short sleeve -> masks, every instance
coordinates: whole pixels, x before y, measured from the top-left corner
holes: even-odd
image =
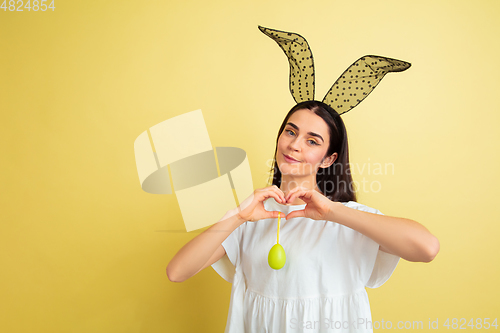
[[[223,257],[210,266],[223,278],[228,282],[233,283],[233,279],[236,269],[239,265],[240,261],[240,247],[242,232],[247,223],[246,221],[233,231],[221,244],[225,248],[226,253]]]
[[[378,251],[373,270],[369,279],[366,286],[370,288],[377,288],[384,284],[390,277],[395,269],[399,261],[400,257],[378,250]]]
[[[366,282],[366,287],[373,288],[377,288],[383,285],[390,277],[394,271],[399,261],[400,257],[378,250],[373,270],[367,283]],[[378,209],[374,212],[377,214],[384,215]]]

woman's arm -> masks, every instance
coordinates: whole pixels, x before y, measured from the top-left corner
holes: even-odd
[[[381,250],[398,256],[408,261],[421,262],[429,262],[433,260],[439,251],[440,247],[438,239],[433,235],[422,225],[410,219],[400,218],[365,212],[347,207],[339,202],[333,202],[317,191],[295,188],[289,192],[285,198],[285,202],[293,202],[296,198],[300,198],[307,204],[304,210],[300,210],[294,211],[287,215],[286,219],[303,216],[317,220],[323,220],[332,221],[346,226],[361,233],[370,238],[379,244]]]
[[[326,220],[335,222],[346,226],[357,231],[370,238],[379,244],[382,250],[398,256],[406,260],[416,262],[429,262],[433,260],[439,251],[440,247],[438,239],[433,235],[421,224],[413,220],[365,212],[350,208],[338,202],[332,202],[330,211],[326,214]]]
[[[168,265],[166,270],[169,280],[173,282],[182,282],[193,276],[203,269],[210,260],[215,261],[224,255],[226,251],[221,251],[222,243],[235,229],[245,222],[239,215],[237,209],[227,213],[220,221],[216,223],[182,247],[172,259]]]
[[[275,186],[265,188],[256,190],[235,209],[228,211],[222,219],[199,235],[194,238],[178,251],[167,266],[167,275],[170,281],[175,282],[182,282],[193,276],[219,259],[225,254],[225,250],[221,244],[231,233],[243,223],[247,221],[255,221],[268,218],[278,218],[279,211],[267,211],[264,206],[263,202],[272,196],[277,202],[283,202],[284,198],[284,194],[280,189]]]

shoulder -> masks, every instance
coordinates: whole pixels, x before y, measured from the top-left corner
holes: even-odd
[[[383,214],[377,209],[354,201],[351,201],[347,202],[342,202],[346,207],[362,211],[377,214]]]

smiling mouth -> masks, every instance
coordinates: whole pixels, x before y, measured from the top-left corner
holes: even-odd
[[[300,162],[286,155],[283,155],[286,161],[290,163],[297,163]]]

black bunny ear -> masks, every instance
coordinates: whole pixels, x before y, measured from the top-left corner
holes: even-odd
[[[333,85],[322,101],[331,106],[339,115],[347,112],[356,106],[370,94],[386,74],[390,72],[400,72],[408,69],[411,65],[410,63],[395,59],[371,55],[367,55],[359,59],[346,70]]]
[[[283,50],[288,58],[290,66],[290,90],[293,97],[297,103],[304,101],[314,100],[314,66],[312,53],[306,40],[298,34],[271,29],[259,26],[259,29],[265,34],[277,42],[278,44]]]

